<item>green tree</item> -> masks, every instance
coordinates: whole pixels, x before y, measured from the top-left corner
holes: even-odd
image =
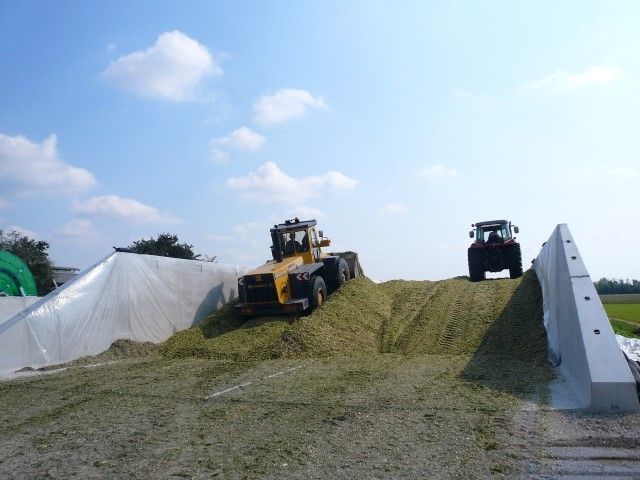
[[[640,293],[640,281],[635,279],[631,280],[601,278],[601,279],[594,283],[596,290],[599,294],[633,294]]]
[[[157,238],[141,239],[133,242],[128,248],[132,253],[146,254],[194,260],[198,259],[200,255],[193,252],[193,245],[185,243],[179,243],[178,236],[167,233],[160,233]]]
[[[21,258],[28,266],[35,280],[39,297],[45,295],[54,289],[52,263],[48,255],[49,243],[44,241],[32,239],[28,236],[15,231],[5,232],[0,229],[0,250],[6,250]]]

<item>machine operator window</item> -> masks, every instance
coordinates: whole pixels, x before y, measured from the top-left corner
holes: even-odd
[[[506,223],[502,225],[502,240],[507,239],[511,236],[510,235],[508,224],[507,225]]]
[[[299,231],[283,234],[284,239],[283,243],[284,247],[284,255],[291,255],[295,253],[299,253],[308,252],[310,248],[309,244],[308,237],[305,230],[301,230]]]
[[[295,231],[296,251],[300,253],[303,252],[308,252],[310,248],[309,247],[309,241],[308,236],[306,231],[300,231],[296,232]]]
[[[488,242],[495,243],[500,243],[504,241],[504,239],[502,235],[502,229],[498,227],[491,227],[491,229],[487,231],[488,235],[486,238],[487,243]]]

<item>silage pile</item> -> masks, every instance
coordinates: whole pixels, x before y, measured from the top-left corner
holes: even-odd
[[[366,278],[353,279],[331,296],[322,307],[306,317],[267,316],[245,320],[234,316],[230,305],[206,318],[200,325],[172,336],[159,348],[162,354],[169,358],[197,357],[249,361],[283,357],[326,356],[380,353],[506,356],[542,364],[546,357],[546,337],[542,322],[541,296],[535,273],[529,271],[521,279],[513,280],[506,279],[472,283],[463,277],[435,282],[399,280],[376,284]]]
[[[273,358],[303,356],[326,356],[377,351],[379,334],[383,321],[390,316],[390,298],[374,283],[364,276],[346,283],[340,290],[329,297],[322,307],[306,317],[274,316],[255,317],[248,320],[234,316],[232,303],[205,319],[197,326],[174,335],[161,346],[161,353],[170,358],[191,357],[223,358],[244,361]]]

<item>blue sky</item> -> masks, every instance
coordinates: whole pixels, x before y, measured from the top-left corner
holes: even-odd
[[[315,216],[336,248],[360,251],[366,272],[375,279],[437,279],[466,274],[467,233],[472,221],[507,217],[519,225],[524,259],[532,259],[557,223],[568,222],[593,277],[640,277],[640,226],[640,96],[640,3],[636,2],[195,2],[0,2],[0,226],[28,232],[51,243],[51,255],[58,264],[87,267],[117,247],[164,231],[176,233],[200,252],[233,264],[255,266],[268,258],[268,226],[291,216]]]

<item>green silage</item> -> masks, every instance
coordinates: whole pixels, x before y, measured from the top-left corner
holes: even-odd
[[[529,270],[522,279],[505,279],[474,283],[463,277],[435,282],[398,280],[377,284],[364,277],[347,282],[318,309],[308,316],[265,316],[245,319],[234,314],[232,305],[228,305],[203,320],[199,325],[174,335],[160,347],[161,354],[170,358],[197,357],[249,361],[279,358],[316,357],[382,353],[470,355],[480,349],[489,354],[515,355],[538,360],[546,354],[546,343],[541,318],[540,290],[533,272]],[[512,339],[514,331],[519,337]]]

